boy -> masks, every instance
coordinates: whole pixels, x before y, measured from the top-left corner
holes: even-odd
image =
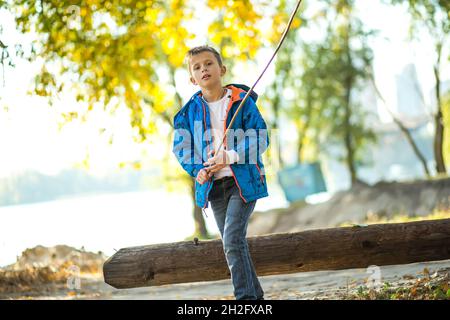
[[[192,84],[200,86],[200,91],[194,94],[174,117],[175,134],[174,138],[173,151],[185,171],[195,178],[195,195],[196,203],[199,207],[206,208],[209,200],[222,239],[225,256],[230,271],[235,299],[263,299],[264,293],[259,282],[249,252],[246,235],[249,218],[254,209],[257,199],[268,196],[266,181],[261,155],[266,149],[269,143],[266,125],[255,103],[258,95],[252,92],[240,110],[219,152],[218,148],[223,139],[225,131],[243,98],[249,89],[246,85],[231,84],[222,87],[222,78],[226,72],[221,56],[213,47],[201,46],[189,50],[186,57]]]

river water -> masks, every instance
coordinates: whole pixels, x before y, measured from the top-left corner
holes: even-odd
[[[192,203],[189,195],[184,193],[172,193],[156,190],[146,191],[96,195],[61,199],[53,201],[31,204],[0,207],[0,267],[14,263],[23,250],[39,245],[48,246],[63,244],[95,252],[102,251],[108,256],[112,255],[117,250],[124,247],[170,242],[182,241],[194,232],[194,222],[192,216]],[[255,211],[261,211],[287,205],[279,190],[275,190],[274,194],[267,198],[258,200]],[[212,233],[218,233],[211,209],[208,208],[205,220],[208,230]]]

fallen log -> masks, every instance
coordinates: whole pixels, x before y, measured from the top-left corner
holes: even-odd
[[[323,270],[338,270],[356,268],[365,268],[371,265],[390,265],[450,259],[450,218],[416,222],[310,230],[296,233],[275,234],[248,238],[249,247],[256,270],[259,276]],[[197,242],[190,241],[125,248],[118,251],[105,262],[103,268],[105,282],[116,288],[129,288],[191,282],[220,280],[229,278],[230,274],[225,261],[221,239]]]

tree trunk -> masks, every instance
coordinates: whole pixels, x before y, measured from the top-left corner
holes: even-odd
[[[195,225],[195,235],[202,238],[207,238],[208,234],[205,222],[202,213],[202,209],[195,204],[195,179],[193,179],[191,185],[191,195],[193,203],[193,214]]]
[[[279,126],[278,127],[279,119],[280,99],[280,95],[277,83],[275,80],[272,86],[272,91],[273,89],[274,96],[272,100],[272,106],[274,117],[272,124],[272,128],[274,132],[278,132]],[[284,167],[284,162],[282,156],[282,144],[278,143],[277,144],[277,155],[279,167],[282,168]]]
[[[312,101],[311,93],[308,93],[306,99],[306,112],[305,116],[306,120],[304,127],[298,130],[298,136],[297,157],[297,163],[302,163],[303,161],[302,155],[304,143],[304,137],[309,128],[311,122],[312,106],[313,102]]]
[[[352,142],[351,121],[350,123],[351,111],[351,93],[354,83],[354,79],[352,74],[353,70],[353,62],[351,54],[350,44],[351,24],[351,19],[349,15],[347,18],[347,28],[345,38],[345,44],[347,69],[347,73],[344,84],[345,96],[344,106],[345,110],[344,123],[344,142],[347,153],[346,158],[347,165],[350,173],[352,187],[358,180],[357,177],[355,162],[355,153],[354,146]]]
[[[445,260],[450,258],[450,219],[442,219],[417,222],[323,229],[292,233],[275,234],[248,238],[248,242],[254,265],[259,276],[271,275],[323,270],[338,270],[356,268],[366,268],[372,265],[392,265],[428,261]],[[230,275],[225,259],[221,240],[209,240],[196,243],[191,241],[126,248],[120,250],[106,261],[103,268],[105,282],[116,288],[128,288],[180,283],[228,279]]]
[[[435,158],[436,164],[436,169],[437,173],[446,173],[446,169],[443,154],[443,139],[444,127],[442,111],[442,104],[440,90],[440,78],[438,65],[434,67],[434,72],[436,83],[436,87],[435,92],[437,104],[437,111],[434,117],[435,123],[434,151]]]
[[[353,186],[356,181],[357,183],[357,176],[356,169],[354,161],[354,150],[352,142],[351,128],[350,117],[351,116],[350,103],[351,103],[350,98],[352,85],[352,81],[351,77],[348,77],[345,90],[346,90],[345,105],[345,111],[344,128],[345,132],[344,137],[344,142],[347,153],[346,156],[346,162],[350,173],[351,179],[351,183]]]
[[[193,207],[193,213],[195,228],[194,234],[199,237],[207,239],[208,235],[205,222],[203,217],[201,208],[196,205],[195,198],[195,178],[190,183],[190,188],[191,196]],[[170,71],[171,82],[174,88],[176,88],[175,74],[175,70],[169,62],[168,64]],[[181,96],[178,91],[175,91],[175,97],[177,105],[181,106],[183,105]],[[167,122],[171,123],[171,119]]]

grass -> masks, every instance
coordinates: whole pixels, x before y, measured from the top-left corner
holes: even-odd
[[[445,209],[436,209],[428,215],[424,216],[411,216],[404,213],[395,214],[391,217],[381,216],[375,213],[368,213],[364,222],[360,224],[356,224],[351,222],[346,222],[341,224],[340,227],[347,227],[364,224],[374,224],[397,223],[402,223],[420,221],[430,220],[445,219],[450,219],[450,208]]]
[[[439,273],[437,272],[432,275],[429,274],[428,269],[425,268],[422,276],[416,278],[412,276],[403,276],[410,281],[400,286],[393,283],[386,282],[378,289],[369,288],[366,286],[360,286],[355,292],[344,295],[340,298],[348,300],[450,300],[449,275],[448,271]]]
[[[341,299],[356,300],[450,300],[450,277],[448,271],[437,272],[430,276],[429,270],[425,268],[422,275],[416,277],[409,275],[403,276],[407,281],[401,285],[394,283],[385,282],[381,287],[376,290],[365,286],[360,286],[355,292],[342,295]],[[405,214],[398,214],[391,217],[381,217],[376,214],[368,214],[363,224],[404,223],[418,221],[442,219],[450,219],[450,208],[448,209],[436,209],[431,214],[424,216],[409,216]],[[340,226],[353,226],[358,225],[346,222]]]

